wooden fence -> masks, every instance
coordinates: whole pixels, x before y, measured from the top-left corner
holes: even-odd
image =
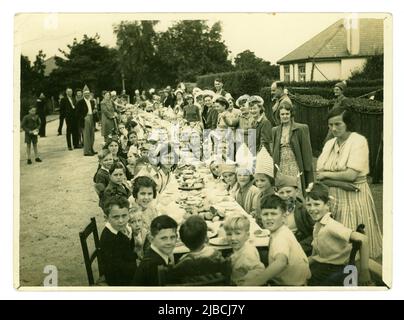
[[[369,147],[369,154],[370,176],[372,176],[373,183],[379,183],[383,178],[383,113],[370,113],[354,111],[354,122],[356,125],[355,131],[361,134],[367,138]],[[304,123],[308,124],[310,130],[311,142],[314,155],[319,155],[322,149],[324,140],[328,132],[327,119],[328,107],[311,106],[300,103],[297,99],[293,99],[293,103],[295,107],[295,118],[296,122]]]

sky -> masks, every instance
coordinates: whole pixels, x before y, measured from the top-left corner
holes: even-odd
[[[222,37],[231,52],[231,57],[235,57],[239,53],[247,49],[253,51],[257,56],[273,63],[281,58],[341,18],[348,17],[348,14],[338,13],[279,13],[275,14],[269,13],[248,13],[236,14],[232,13],[210,14],[142,14],[116,13],[110,14],[106,13],[82,14],[74,13],[66,14],[36,14],[16,14],[14,23],[15,49],[28,56],[32,62],[39,50],[43,50],[48,58],[54,55],[60,55],[58,48],[66,50],[68,44],[72,43],[75,36],[79,41],[85,34],[92,36],[99,33],[101,45],[115,46],[116,38],[113,32],[113,25],[122,21],[145,20],[152,19],[161,21],[155,28],[159,31],[164,31],[175,21],[186,19],[206,19],[210,25],[217,21],[222,21]]]

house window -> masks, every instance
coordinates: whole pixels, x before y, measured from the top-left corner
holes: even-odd
[[[284,69],[284,82],[290,82],[290,66],[288,65],[286,66],[285,64]]]
[[[299,64],[298,67],[298,76],[299,82],[305,82],[306,80],[306,71],[305,64]]]

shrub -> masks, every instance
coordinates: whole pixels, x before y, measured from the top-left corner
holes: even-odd
[[[302,87],[288,87],[289,92],[293,94],[312,95],[317,95],[327,99],[333,99],[334,97],[333,88],[331,87],[327,88],[323,87],[314,87],[310,88]],[[383,101],[383,90],[377,91],[383,88],[379,87],[347,87],[344,93],[345,96],[355,98],[374,92],[378,91],[375,97],[376,100]]]
[[[362,98],[349,98],[346,103],[347,107],[352,108],[354,112],[375,113],[383,113],[383,103],[379,102],[379,101]],[[333,106],[334,102],[333,100],[326,99],[320,96],[310,95],[299,95],[293,96],[292,94],[292,101],[296,101],[297,103],[313,107],[329,107],[329,108]]]

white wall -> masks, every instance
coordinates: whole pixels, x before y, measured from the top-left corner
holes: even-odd
[[[283,83],[284,79],[284,66],[282,65],[280,65],[280,81],[282,81]]]
[[[313,65],[313,63],[311,62],[306,62],[306,81],[311,81],[311,73]]]
[[[325,62],[316,62],[313,73],[313,81],[339,80],[344,80],[348,79],[351,75],[353,71],[362,69],[366,61],[366,58],[356,58],[354,59],[342,59],[341,61]],[[289,64],[290,72],[290,81],[299,81],[298,68],[298,63],[293,64]],[[313,62],[306,62],[306,81],[311,81],[311,73],[313,66]],[[280,65],[280,80],[284,82],[284,65]],[[326,78],[321,74],[322,72],[326,77]],[[317,70],[320,69],[321,73]]]
[[[315,63],[316,66],[314,70],[313,77],[313,81],[317,81],[336,80],[340,80],[341,78],[341,63],[340,61],[336,61],[334,62],[321,62]],[[325,77],[322,75],[323,73]],[[319,71],[320,69],[321,73]]]
[[[353,71],[358,71],[362,70],[365,63],[367,59],[365,58],[356,58],[354,59],[342,59],[341,62],[341,80],[344,80],[348,79],[351,75]]]

